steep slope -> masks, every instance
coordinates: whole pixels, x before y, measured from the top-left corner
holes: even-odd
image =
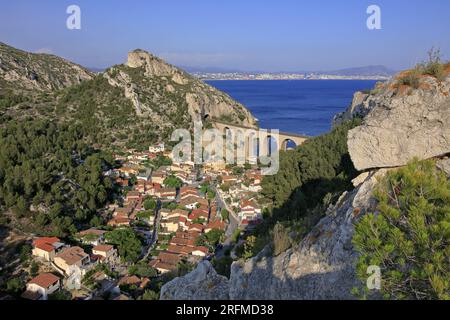
[[[78,66],[56,56],[28,53],[1,44],[0,49],[0,120],[21,119],[28,117],[49,119],[60,122],[70,122],[82,128],[83,133],[89,138],[89,143],[95,143],[108,147],[127,147],[145,150],[149,144],[159,141],[167,141],[174,129],[181,128],[191,129],[195,120],[205,122],[214,119],[251,126],[255,125],[255,120],[248,110],[225,94],[194,78],[181,70],[142,50],[136,50],[129,53],[126,64],[113,66],[103,73],[93,74]]]
[[[179,121],[174,124],[183,124],[192,120],[201,121],[208,117],[246,125],[254,125],[255,121],[250,113],[246,108],[234,101],[226,94],[200,81],[181,70],[169,64],[147,52],[138,49],[129,53],[127,64],[115,66],[106,71],[104,75],[112,86],[120,88],[125,91],[125,96],[133,103],[137,116],[148,115],[163,125]]]
[[[228,288],[228,299],[353,299],[352,288],[362,288],[355,271],[358,255],[352,243],[356,223],[369,212],[373,212],[376,202],[373,196],[373,192],[380,178],[393,169],[383,167],[398,167],[415,158],[425,159],[438,157],[437,167],[449,174],[449,160],[445,155],[450,153],[450,140],[447,134],[450,130],[448,85],[450,76],[440,79],[429,76],[421,76],[415,85],[406,85],[402,74],[393,80],[376,88],[371,93],[355,97],[354,103],[341,118],[365,117],[361,125],[351,130],[347,141],[351,158],[359,169],[371,168],[353,180],[354,189],[343,193],[336,203],[328,207],[327,213],[299,244],[275,256],[271,252],[269,245],[256,256],[248,260],[235,261],[232,265]],[[161,288],[161,299],[178,299],[186,297],[186,287],[183,282],[176,279]],[[218,291],[215,286],[207,288],[212,299],[217,297]],[[199,296],[206,295],[196,291],[195,284],[189,283],[189,290]],[[208,271],[205,281],[216,278],[214,272]],[[403,153],[397,154],[397,148],[403,149]],[[381,161],[384,155],[388,164]],[[207,265],[200,270],[209,270]],[[428,134],[426,141],[423,132]],[[222,282],[220,287],[227,287]],[[201,279],[201,275],[195,277]]]
[[[47,54],[38,54],[30,53],[14,48],[0,42],[0,90],[10,89],[16,91],[51,91],[61,89],[81,82],[92,78],[92,74],[82,67],[56,56]]]

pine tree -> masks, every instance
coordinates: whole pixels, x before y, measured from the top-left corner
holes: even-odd
[[[373,265],[379,266],[381,270],[381,293],[388,299],[450,299],[450,182],[444,174],[437,170],[433,161],[418,162],[414,161],[405,167],[390,173],[380,182],[374,194],[378,202],[375,212],[364,216],[356,226],[353,242],[360,256],[357,266],[357,272],[360,279],[366,282],[368,266]]]

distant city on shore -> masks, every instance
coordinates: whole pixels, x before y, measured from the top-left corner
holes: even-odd
[[[305,71],[297,72],[269,72],[259,71],[249,72],[232,70],[204,69],[198,69],[186,67],[184,69],[191,73],[194,76],[202,80],[389,80],[396,71],[391,70],[384,66],[366,66],[364,67],[350,68],[333,71],[319,71],[309,72]]]

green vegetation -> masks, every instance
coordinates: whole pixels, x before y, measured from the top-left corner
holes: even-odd
[[[324,214],[328,206],[335,201],[345,191],[354,188],[350,181],[357,176],[357,172],[354,168],[347,151],[347,132],[360,123],[360,119],[354,119],[335,128],[329,133],[309,140],[294,151],[280,153],[280,170],[276,175],[264,177],[262,184],[263,189],[262,194],[273,203],[264,222],[253,231],[254,239],[247,239],[246,243],[239,251],[245,256],[250,256],[260,251],[267,244],[271,242],[275,255],[289,247],[291,243],[288,239],[291,232],[295,235],[295,240],[300,240],[318,221]],[[273,228],[278,224],[276,230]]]
[[[442,62],[441,57],[441,53],[439,49],[432,48],[428,53],[428,60],[424,62],[417,64],[415,68],[404,73],[404,74],[399,80],[399,84],[409,86],[417,90],[420,86],[420,78],[425,75],[433,77],[439,81],[444,81],[448,73],[448,69],[449,63]]]
[[[141,243],[139,239],[135,233],[131,228],[119,228],[121,229],[116,229],[105,234],[105,238],[107,242],[117,246],[119,255],[123,261],[130,262],[135,262],[141,254]]]
[[[144,294],[142,295],[141,300],[159,300],[159,294],[156,292],[152,290],[145,290]]]
[[[229,221],[229,214],[228,210],[224,209],[222,209],[221,212],[221,216],[223,221]]]
[[[166,178],[165,179],[163,183],[165,187],[170,188],[180,188],[183,186],[183,182],[177,177],[173,175],[171,175]]]
[[[233,263],[233,259],[229,256],[225,256],[219,259],[213,258],[212,263],[217,273],[221,275],[225,276],[228,278],[230,277],[231,269],[231,264]]]
[[[70,292],[64,290],[60,290],[48,295],[48,300],[62,300],[66,301],[67,300],[71,300],[72,298],[72,296]]]
[[[135,275],[142,278],[143,277],[152,278],[157,276],[157,270],[153,268],[148,265],[148,261],[140,261],[135,264],[129,267],[128,271],[130,275]]]
[[[84,142],[83,135],[77,127],[57,124],[46,121],[28,119],[21,122],[9,121],[0,131],[0,203],[1,207],[13,209],[16,219],[23,220],[21,227],[27,231],[43,234],[50,234],[62,237],[72,234],[76,232],[75,223],[89,223],[94,216],[97,210],[106,204],[112,194],[112,182],[109,178],[102,175],[103,168],[109,167],[112,162],[111,156],[88,147]],[[31,205],[46,208],[33,213],[29,210]]]
[[[375,212],[364,216],[356,226],[353,242],[357,251],[361,254],[357,267],[358,276],[365,284],[367,277],[367,269],[371,264],[381,267],[381,292],[386,299],[450,299],[450,182],[445,175],[437,170],[433,161],[426,161],[422,162],[414,161],[404,168],[388,173],[386,177],[380,181],[374,194],[378,202]]]

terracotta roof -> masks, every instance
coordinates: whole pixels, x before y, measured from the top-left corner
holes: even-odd
[[[38,248],[45,251],[50,252],[56,249],[53,246],[54,243],[60,242],[60,239],[56,237],[42,237],[37,239],[36,238],[33,242],[33,245]]]
[[[211,221],[207,226],[206,228],[209,229],[213,229],[224,230],[225,228],[225,224],[224,222],[219,220],[214,220],[216,221]]]
[[[194,250],[191,251],[200,251],[206,254],[208,254],[209,251],[208,248],[207,248],[203,246],[198,246],[192,249]]]
[[[85,253],[83,249],[77,246],[73,246],[75,247],[70,247],[66,248],[58,254],[55,256],[64,260],[68,265],[72,265],[76,263],[89,256],[87,253]]]
[[[114,247],[111,245],[98,245],[92,248],[96,251],[107,252],[113,249]]]
[[[60,278],[51,273],[41,273],[36,277],[29,281],[28,284],[35,284],[43,288],[45,288],[47,289],[53,285],[58,281],[60,280]]]
[[[134,275],[132,276],[125,276],[120,279],[118,283],[120,285],[134,285],[132,284],[138,285],[141,283],[141,279],[138,277]]]
[[[77,234],[78,236],[93,235],[98,235],[98,236],[102,235],[107,232],[103,230],[99,230],[94,228],[92,228],[85,230],[81,231]]]

